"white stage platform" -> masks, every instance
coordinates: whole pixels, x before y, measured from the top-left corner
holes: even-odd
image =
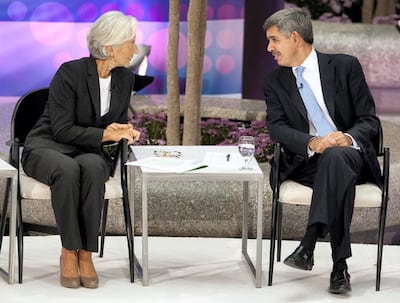
[[[107,236],[104,259],[95,255],[94,259],[100,281],[99,289],[66,289],[59,285],[59,266],[60,242],[58,236],[25,236],[24,283],[9,285],[4,279],[0,279],[0,294],[1,302],[39,302],[43,303],[64,302],[78,303],[83,302],[138,302],[142,303],[151,302],[156,303],[169,302],[186,303],[283,302],[343,302],[343,300],[352,302],[396,302],[400,296],[400,246],[384,246],[381,291],[375,292],[375,271],[376,245],[353,244],[353,257],[348,261],[353,291],[345,296],[329,294],[327,290],[331,268],[330,248],[329,243],[323,242],[318,243],[315,253],[315,265],[312,271],[301,271],[290,268],[281,263],[275,265],[274,286],[267,286],[269,240],[263,240],[263,288],[255,288],[254,280],[245,262],[240,255],[241,239],[160,237],[149,237],[149,249],[150,285],[146,287],[142,286],[141,281],[136,279],[132,285],[129,281],[129,276],[126,238],[121,236]],[[0,267],[6,268],[8,260],[8,237],[5,237],[0,258]],[[287,256],[299,243],[292,241],[283,241],[283,257]],[[140,261],[141,237],[136,237],[135,242],[137,254]],[[250,253],[255,252],[252,239],[249,245]]]

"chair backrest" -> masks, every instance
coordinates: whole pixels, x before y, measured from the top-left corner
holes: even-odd
[[[376,151],[377,156],[383,156],[384,152],[383,141],[383,130],[382,125],[380,120],[378,118],[379,123],[379,127],[378,132],[374,137],[372,140],[374,146]]]
[[[154,78],[153,76],[137,75],[135,75],[135,79],[133,91],[133,94],[135,94],[153,82]]]
[[[39,118],[43,111],[46,103],[48,99],[48,95],[49,91],[48,88],[43,88],[30,91],[24,95],[18,100],[16,105],[14,109],[11,121],[11,141],[18,140],[18,144],[23,144],[28,133],[33,127]]]
[[[151,47],[150,45],[141,44],[137,44],[138,50],[138,54],[135,55],[127,68],[132,71],[136,70],[137,68],[137,74],[141,75],[145,75],[147,70],[147,65],[148,65],[147,61],[147,57],[150,55]]]
[[[127,69],[134,72],[135,76],[135,81],[133,91],[134,94],[141,90],[153,82],[154,78],[153,76],[147,76],[146,74],[148,63],[146,58],[150,55],[151,47],[150,45],[142,44],[137,44],[138,49],[139,53],[134,56]]]

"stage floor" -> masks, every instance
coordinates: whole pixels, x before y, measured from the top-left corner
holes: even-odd
[[[142,303],[149,302],[215,303],[250,302],[335,302],[339,300],[349,300],[353,302],[396,302],[400,294],[400,246],[388,245],[384,247],[381,291],[375,292],[376,245],[353,244],[353,257],[348,261],[353,291],[345,296],[329,294],[327,290],[331,268],[330,245],[325,242],[318,243],[315,253],[315,265],[312,271],[301,271],[290,268],[281,263],[275,264],[274,286],[267,286],[267,276],[269,253],[269,240],[263,240],[263,288],[255,288],[254,280],[246,263],[240,256],[241,239],[208,238],[149,237],[149,248],[150,285],[146,287],[142,286],[141,281],[136,279],[132,285],[129,281],[129,276],[126,238],[121,236],[110,236],[106,237],[105,255],[100,259],[96,253],[94,259],[100,281],[99,289],[66,289],[59,285],[59,263],[60,245],[59,236],[25,236],[24,284],[8,285],[4,279],[0,279],[0,290],[1,302],[39,302],[43,303],[64,302],[138,302]],[[0,258],[0,267],[7,268],[8,262],[8,237],[5,237]],[[294,241],[283,241],[283,257],[287,256],[299,243]],[[136,254],[140,261],[141,245],[141,237],[135,237]],[[250,254],[254,252],[255,243],[252,239],[249,243]]]

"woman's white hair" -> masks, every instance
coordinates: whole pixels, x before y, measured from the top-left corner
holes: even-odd
[[[118,11],[109,11],[98,18],[91,27],[87,35],[87,45],[91,56],[97,59],[107,59],[109,55],[106,50],[106,46],[113,46],[117,47],[129,40],[134,38],[136,34],[137,19],[133,17],[126,15]]]

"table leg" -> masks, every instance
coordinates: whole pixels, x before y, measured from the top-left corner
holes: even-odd
[[[262,225],[263,213],[262,215],[263,207],[263,180],[257,181],[257,195],[256,199],[257,205],[257,228],[256,245],[256,259],[255,266],[247,251],[248,231],[248,203],[249,197],[248,182],[243,182],[243,213],[242,240],[242,254],[249,266],[255,279],[255,283],[257,288],[261,287],[262,283]]]
[[[147,179],[142,177],[142,226],[142,259],[143,273],[143,277],[142,282],[143,286],[148,286],[149,284],[148,265],[148,210],[147,187]]]
[[[262,286],[262,245],[263,223],[263,180],[259,180],[257,184],[257,224],[256,257],[256,287],[259,287],[258,288]]]
[[[243,200],[242,211],[242,253],[246,252],[247,253],[248,230],[248,210],[249,186],[249,182],[245,181],[247,182],[243,182],[243,195],[242,202]]]

